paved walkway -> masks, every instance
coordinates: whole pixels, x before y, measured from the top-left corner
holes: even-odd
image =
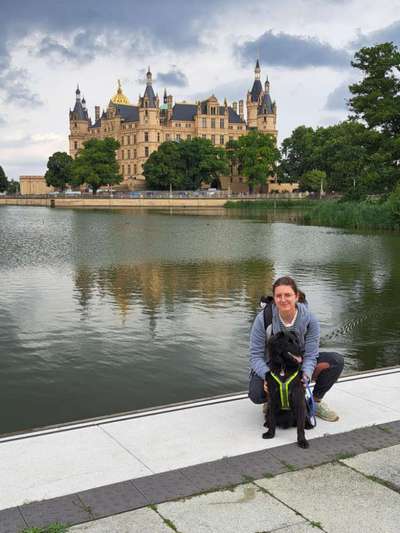
[[[275,439],[268,441],[261,439],[263,417],[259,406],[252,405],[244,394],[240,394],[92,421],[0,438],[0,533],[16,533],[28,526],[42,526],[57,521],[70,524],[89,523],[74,530],[113,531],[163,532],[170,522],[182,533],[232,531],[231,514],[238,532],[263,532],[291,526],[288,531],[307,531],[307,522],[325,522],[326,531],[336,531],[329,520],[330,511],[347,513],[345,503],[353,500],[357,508],[360,489],[361,520],[370,506],[371,495],[377,491],[378,504],[373,506],[379,517],[386,512],[381,493],[383,489],[391,504],[400,509],[397,492],[399,467],[400,417],[400,367],[343,378],[329,394],[329,403],[342,415],[338,423],[319,422],[317,428],[306,433],[311,447],[303,451],[296,446],[296,430],[278,430]],[[366,457],[364,453],[383,448],[391,453],[391,463],[385,465],[386,451],[371,461],[379,468],[373,475],[391,484],[390,488],[365,477],[366,472],[343,459],[350,456]],[[356,529],[358,522],[341,531],[390,531],[391,516],[397,516],[392,507],[386,521],[388,529]],[[283,513],[284,509],[301,518],[303,523],[294,522]],[[221,509],[218,528],[212,520],[217,508]],[[292,483],[294,479],[294,492],[278,489]],[[264,510],[250,510],[253,503]],[[392,477],[387,480],[380,467]],[[276,518],[268,511],[276,508]],[[343,484],[335,485],[333,480],[342,480]],[[117,525],[126,519],[130,525]],[[195,522],[184,522],[192,515]],[[141,517],[149,521],[145,528]],[[233,490],[224,490],[228,486],[236,486]],[[157,510],[148,506],[157,504]]]

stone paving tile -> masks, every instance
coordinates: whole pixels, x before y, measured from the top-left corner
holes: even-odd
[[[376,451],[368,452],[353,458],[342,461],[347,465],[366,475],[373,476],[391,484],[395,489],[400,491],[400,445],[395,446]]]
[[[66,524],[75,524],[84,522],[93,518],[89,512],[85,510],[83,504],[76,495],[70,495],[40,502],[31,503],[20,507],[21,512],[26,522],[32,527],[44,527],[54,522]]]
[[[166,525],[161,518],[155,511],[148,509],[141,509],[128,512],[76,526],[69,529],[68,533],[173,533],[173,530]]]
[[[237,471],[239,471],[243,478],[249,478],[256,479],[278,474],[287,471],[287,469],[282,462],[277,459],[266,450],[255,452],[227,458],[226,460],[227,464]]]
[[[392,432],[382,430],[379,426],[372,426],[371,427],[361,428],[353,430],[351,433],[353,440],[362,442],[367,450],[374,450],[392,446],[399,443],[399,438]]]
[[[373,532],[398,533],[400,520],[400,495],[341,464],[336,463],[324,465],[310,469],[282,474],[272,479],[257,480],[255,483],[259,485],[304,516],[307,520],[320,523],[323,529],[331,533],[360,533]]]
[[[268,530],[266,533],[319,533],[322,531],[314,525],[313,525],[306,521],[302,522],[304,523],[297,524],[290,526],[273,530]]]
[[[233,490],[219,491],[201,495],[182,501],[165,503],[157,506],[159,513],[165,518],[171,521],[180,533],[225,533],[229,532],[242,533],[253,533],[273,530],[295,524],[304,522],[303,518],[298,516],[290,509],[259,489],[253,484],[243,484]]]
[[[17,533],[26,527],[26,523],[25,523],[21,514],[18,508],[10,508],[12,509],[0,510],[0,533]]]
[[[90,508],[91,513],[94,518],[99,518],[142,507],[148,503],[145,497],[131,482],[128,481],[84,491],[77,494],[84,503],[86,507]]]
[[[310,442],[310,448],[305,450],[300,448],[297,444],[293,443],[288,445],[284,445],[269,449],[269,453],[284,464],[289,466],[289,469],[299,469],[320,464],[332,460],[336,457],[337,453],[336,451],[329,451],[323,444],[324,437],[320,439],[315,439]]]
[[[190,496],[199,491],[196,484],[189,478],[183,475],[181,470],[176,470],[135,479],[130,482],[145,496],[148,504],[155,504],[173,499]]]
[[[196,489],[193,493],[197,493],[220,488],[224,488],[229,486],[238,484],[243,482],[244,478],[242,473],[230,459],[223,459],[221,460],[204,463],[190,467],[184,468],[180,470],[185,477],[191,481]]]
[[[381,428],[383,430],[387,431],[392,434],[396,436],[399,440],[400,443],[400,421],[393,421],[395,422],[391,422],[383,424],[379,424],[377,427]]]

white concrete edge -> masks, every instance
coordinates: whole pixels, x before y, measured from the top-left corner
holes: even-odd
[[[100,426],[105,424],[128,420],[161,414],[216,404],[230,402],[247,398],[247,392],[241,392],[239,393],[229,394],[163,406],[161,407],[147,409],[91,419],[59,425],[46,427],[39,429],[26,432],[20,432],[0,437],[0,444],[7,442],[26,439],[35,437],[90,427]],[[339,378],[338,383],[345,383],[351,381],[359,380],[377,377],[395,373],[400,373],[400,366],[379,370],[362,372],[353,374]]]

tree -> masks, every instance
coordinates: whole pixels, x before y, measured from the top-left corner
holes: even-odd
[[[299,186],[301,190],[308,191],[315,191],[313,192],[320,191],[326,184],[326,172],[322,170],[313,169],[306,172],[300,177],[299,182]]]
[[[73,176],[72,170],[73,164],[73,158],[65,152],[57,152],[50,156],[47,165],[48,169],[45,174],[45,179],[48,186],[52,186],[61,191],[65,189],[67,184],[71,183]]]
[[[8,183],[7,192],[9,194],[16,194],[20,192],[20,184],[19,182],[14,180],[10,180]]]
[[[348,103],[353,118],[362,119],[371,128],[376,128],[386,134],[391,136],[400,134],[400,50],[391,42],[360,49],[355,55],[352,66],[362,71],[364,78],[358,83],[350,85],[349,89],[353,96]]]
[[[92,188],[94,194],[96,194],[98,188],[104,185],[112,185],[120,183],[123,179],[119,172],[118,164],[116,160],[116,150],[120,147],[120,143],[116,140],[112,138],[105,138],[104,140],[96,139],[91,139],[84,143],[84,148],[80,150],[77,156],[73,162],[73,183],[77,185],[86,184]]]
[[[0,192],[5,192],[3,191],[7,190],[8,184],[8,180],[2,167],[0,165]]]
[[[224,173],[229,171],[225,151],[221,148],[215,147],[208,139],[195,138],[178,142],[166,142],[160,145],[157,151],[153,152],[143,167],[147,188],[154,190],[168,190],[171,184],[174,189],[187,190],[194,190],[199,188],[202,183],[210,183]]]
[[[276,145],[276,141],[273,136],[256,131],[252,131],[247,135],[241,136],[237,141],[229,144],[228,152],[230,159],[238,161],[241,173],[248,178],[249,189],[253,190],[256,185],[266,185],[267,177],[276,175],[277,163],[280,158],[280,153]]]
[[[175,189],[182,189],[184,180],[184,170],[180,156],[179,143],[171,141],[168,141],[161,144],[157,151],[152,152],[143,167],[143,173],[146,179],[146,187],[150,190],[168,190],[171,186]]]
[[[298,127],[293,131],[291,136],[287,138],[283,141],[281,149],[282,153],[282,160],[278,170],[279,181],[286,182],[299,182],[306,173],[315,169],[314,146],[315,131],[311,128],[303,125]]]

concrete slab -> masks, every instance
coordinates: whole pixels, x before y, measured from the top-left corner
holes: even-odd
[[[225,533],[230,530],[236,533],[254,533],[264,531],[270,531],[296,524],[303,523],[304,519],[287,507],[259,489],[255,484],[243,484],[231,491],[220,491],[198,496],[182,501],[166,503],[157,506],[158,512],[165,518],[171,521],[180,533]]]
[[[140,509],[138,510],[120,514],[106,518],[75,526],[69,529],[69,533],[144,533],[170,533],[173,531],[163,521],[161,517],[154,511],[150,509]]]
[[[257,480],[255,483],[262,487],[310,521],[320,523],[322,528],[330,533],[360,533],[380,531],[387,533],[398,533],[400,520],[400,495],[341,464],[334,463],[314,468],[280,475],[272,479]]]
[[[319,529],[314,525],[306,521],[302,522],[304,523],[297,524],[287,527],[281,528],[278,530],[273,530],[277,533],[319,533],[320,529]],[[264,533],[273,533],[269,531],[267,532]],[[265,532],[261,532],[259,533],[263,533]]]
[[[0,473],[1,485],[8,489],[0,491],[0,510],[30,502],[67,495],[94,487],[132,478],[152,474],[150,470],[97,427],[91,427],[78,430],[31,438],[18,441],[0,443]]]
[[[392,485],[400,491],[400,445],[395,446],[376,451],[365,453],[353,458],[342,461],[347,465],[367,475],[374,476]]]
[[[375,404],[383,406],[400,413],[400,373],[394,373],[387,375],[341,383],[339,383],[334,387],[339,391],[344,391],[349,394],[369,401]]]

